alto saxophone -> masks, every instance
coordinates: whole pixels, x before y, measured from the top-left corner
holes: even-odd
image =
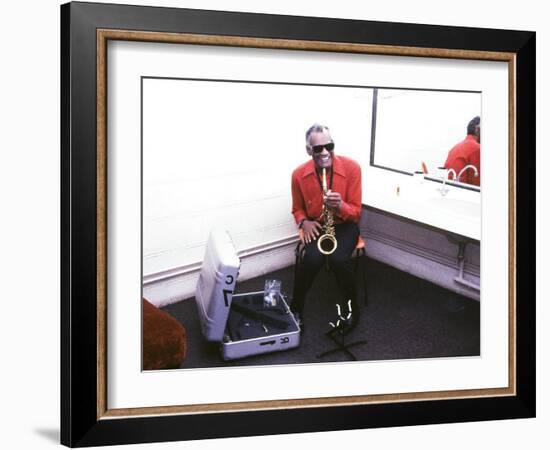
[[[334,219],[332,211],[328,208],[327,201],[327,194],[326,169],[323,167],[322,176],[323,204],[322,214],[323,222],[323,234],[318,238],[317,245],[320,252],[325,255],[330,255],[337,249],[337,241],[335,237]]]

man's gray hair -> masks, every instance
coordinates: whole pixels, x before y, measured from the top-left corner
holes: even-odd
[[[306,135],[306,145],[310,147],[310,137],[312,133],[321,133],[325,131],[330,135],[330,131],[328,127],[324,125],[316,123],[313,125],[307,130]]]

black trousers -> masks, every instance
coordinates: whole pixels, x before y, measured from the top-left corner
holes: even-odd
[[[335,301],[343,305],[350,299],[355,302],[356,298],[355,279],[353,268],[353,263],[351,257],[356,246],[359,233],[359,229],[357,224],[353,222],[347,222],[335,225],[335,236],[337,240],[337,247],[334,253],[327,256],[320,253],[317,246],[317,239],[305,245],[305,252],[301,262],[299,262],[296,268],[294,284],[293,300],[291,306],[292,311],[300,313],[302,316],[306,296],[316,276],[320,270],[325,264],[325,258],[328,258],[329,265],[332,272],[334,272],[340,291],[341,296]]]

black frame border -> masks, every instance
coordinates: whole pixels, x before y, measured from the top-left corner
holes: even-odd
[[[88,3],[76,2],[61,6],[61,278],[61,443],[68,446],[90,446],[321,431],[534,417],[536,408],[535,391],[535,115],[535,59],[536,37],[534,32],[274,15]],[[516,274],[516,345],[516,396],[490,397],[275,410],[97,419],[97,272],[96,71],[96,32],[98,28],[266,38],[502,52],[511,52],[516,54]]]

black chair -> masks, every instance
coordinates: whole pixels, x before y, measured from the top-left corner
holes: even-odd
[[[368,303],[368,298],[366,277],[365,273],[367,269],[368,259],[366,255],[366,242],[359,234],[356,246],[351,257],[354,259],[354,271],[357,283],[358,271],[360,271],[362,288],[365,307]],[[303,231],[299,228],[299,240],[295,250],[295,280],[296,278],[296,271],[303,258],[305,250],[305,246],[303,242]],[[358,299],[359,297],[359,289],[358,292]],[[330,270],[327,265],[327,269]]]

